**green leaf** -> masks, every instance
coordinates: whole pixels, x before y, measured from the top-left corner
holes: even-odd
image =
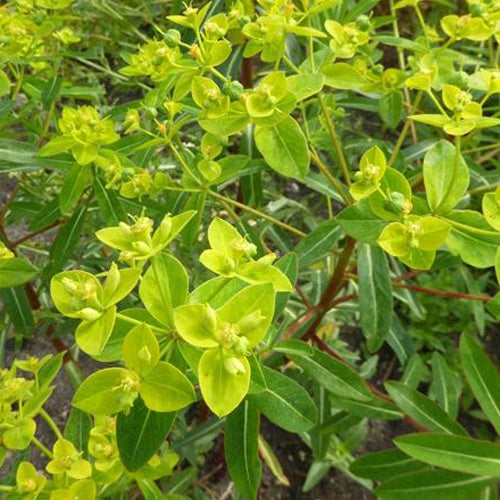
[[[460,390],[460,382],[458,377],[449,367],[444,357],[437,352],[434,352],[432,356],[432,387],[438,402],[443,408],[452,418],[456,418],[458,413]]]
[[[265,387],[263,391],[249,397],[249,399],[255,403],[257,407],[271,422],[288,431],[296,433],[305,431],[311,428],[317,422],[317,410],[312,400],[306,390],[301,387],[296,381],[279,372],[263,366],[263,370],[265,377]]]
[[[287,354],[288,357],[298,365],[321,385],[333,394],[359,401],[367,401],[371,399],[371,393],[361,377],[344,364],[318,349],[314,349],[312,356],[308,355]]]
[[[392,323],[393,309],[392,289],[387,259],[382,249],[365,244],[360,244],[358,251],[359,301],[361,326],[367,341],[367,346],[370,352],[376,352],[385,341]]]
[[[100,212],[107,226],[114,226],[118,225],[120,221],[126,221],[126,215],[122,207],[116,192],[110,189],[107,189],[97,175],[94,178],[94,189]]]
[[[140,394],[146,406],[153,411],[162,412],[173,412],[185,407],[196,400],[196,396],[193,388],[187,377],[177,368],[171,364],[161,360],[141,381],[140,390]]]
[[[207,304],[189,304],[178,307],[174,311],[174,319],[175,327],[180,336],[187,342],[193,346],[205,348],[217,347],[218,343],[215,337],[216,319],[215,311]]]
[[[137,397],[137,393],[130,386],[131,378],[130,371],[122,368],[115,367],[100,370],[92,374],[84,380],[77,390],[73,398],[73,406],[92,415],[111,415],[119,412],[130,406]]]
[[[261,475],[261,466],[258,453],[259,422],[260,420],[258,411],[253,403],[249,401],[244,401],[238,408],[227,417],[226,423],[224,443],[225,455],[226,462],[231,478],[240,492],[245,498],[252,499],[256,499]]]
[[[159,360],[160,354],[159,344],[150,327],[145,324],[140,324],[131,329],[126,336],[123,343],[123,360],[127,368],[131,369],[141,376],[147,376],[157,364]]]
[[[76,408],[72,408],[71,410],[64,429],[64,438],[73,443],[76,449],[81,450],[86,458],[88,454],[88,444],[92,422],[91,417],[86,413]]]
[[[389,420],[400,420],[405,415],[394,405],[373,397],[369,400],[365,401],[357,401],[346,398],[336,397],[332,402],[332,406],[339,408],[353,415],[374,419]]]
[[[404,474],[393,479],[385,483],[374,491],[381,500],[421,500],[424,498],[431,500],[468,500],[479,498],[479,494],[480,490],[493,483],[494,479],[486,477],[479,477],[450,471],[434,470],[429,471],[421,471],[409,474]]]
[[[241,369],[235,372],[229,371],[226,367],[226,363],[227,359],[220,348],[216,347],[205,351],[200,360],[198,371],[201,391],[204,399],[208,406],[217,416],[222,417],[232,412],[240,403],[248,392],[250,381],[250,366],[247,359],[244,357],[229,359],[237,359],[241,365]]]
[[[488,223],[496,230],[500,231],[500,201],[499,196],[495,193],[487,193],[483,195],[482,204],[483,213]]]
[[[299,259],[299,264],[302,269],[313,264],[330,253],[334,246],[341,236],[341,229],[336,219],[331,219],[321,224],[300,241],[294,249]]]
[[[404,474],[428,468],[426,465],[410,457],[396,448],[394,448],[365,455],[355,460],[349,467],[350,472],[357,476],[374,480],[381,481]]]
[[[324,75],[316,73],[316,74],[311,73],[307,74],[299,74],[291,76],[286,79],[287,90],[293,94],[298,101],[301,101],[316,94],[321,91],[325,79]]]
[[[79,347],[86,353],[92,356],[100,354],[105,347],[112,333],[116,316],[116,307],[112,306],[107,309],[99,318],[93,321],[82,321],[75,331],[75,340]]]
[[[275,267],[281,270],[287,277],[292,286],[295,284],[298,273],[298,259],[295,253],[290,252],[276,262]],[[278,292],[276,295],[274,315],[273,320],[278,318],[284,310],[291,294],[291,292]]]
[[[135,401],[129,413],[122,412],[117,416],[116,425],[116,437],[120,458],[127,470],[134,471],[138,469],[148,462],[165,440],[172,426],[176,416],[176,412],[164,413],[154,412],[145,406],[140,396]]]
[[[273,170],[284,176],[294,178],[300,180],[304,180],[309,168],[310,163],[307,142],[297,122],[292,118],[288,116],[284,119],[275,125],[257,125],[254,132],[255,142],[259,152],[263,155],[264,159]]]
[[[323,70],[325,77],[325,85],[326,85],[335,89],[340,89],[349,90],[358,89],[364,85],[364,78],[362,74],[350,64],[344,63],[335,63],[325,67]]]
[[[488,417],[498,433],[500,434],[500,377],[494,365],[481,348],[471,336],[467,335],[462,335],[460,342],[460,355],[466,378],[479,404]]]
[[[3,444],[7,449],[14,450],[23,450],[28,447],[36,431],[36,424],[34,420],[30,418],[26,418],[24,419],[20,419],[14,423],[14,425],[3,432],[2,438]]]
[[[32,334],[35,327],[35,323],[32,311],[25,291],[23,287],[13,287],[0,290],[0,294],[4,307],[4,312],[9,316],[10,320],[14,326],[16,332],[29,336]]]
[[[139,289],[139,295],[146,308],[158,321],[171,327],[173,326],[173,309],[187,302],[188,292],[188,276],[183,266],[176,258],[169,254],[163,252],[152,258],[151,265],[143,277]]]
[[[486,221],[483,215],[477,212],[470,210],[456,210],[446,214],[446,221],[451,224],[451,228],[446,243],[454,253],[459,254],[462,260],[466,263],[479,268],[492,267],[495,263],[496,254],[500,241],[500,232],[494,230]]]
[[[20,257],[15,258],[5,259],[0,259],[0,288],[7,288],[21,285],[32,279],[39,271],[25,259]]]
[[[55,74],[51,80],[47,81],[42,91],[41,96],[42,103],[44,104],[45,108],[49,108],[50,104],[56,99],[60,92],[63,83],[63,79],[59,77]]]
[[[83,166],[75,164],[70,168],[68,173],[64,178],[63,184],[59,196],[59,205],[61,213],[65,214],[69,213],[78,201],[86,187],[90,184],[92,177],[92,171],[90,166]]]
[[[271,323],[274,312],[274,305],[276,292],[271,284],[260,284],[248,286],[240,291],[224,304],[221,308],[217,310],[218,319],[233,324],[239,324],[242,334],[249,340],[249,347],[253,347],[264,338]],[[244,326],[246,318],[256,315],[260,316],[261,319],[258,324],[247,329]]]
[[[457,156],[456,148],[448,141],[441,140],[432,147],[425,155],[423,165],[423,171],[426,194],[430,209],[434,213],[446,213],[453,209],[458,203],[467,190],[469,183],[469,170],[466,163],[460,154]]]
[[[500,445],[490,442],[464,437],[436,434],[418,433],[399,437],[394,440],[396,446],[409,455],[418,460],[443,468],[481,476],[487,476],[500,477]]]
[[[78,243],[82,231],[86,213],[86,207],[79,207],[74,213],[60,229],[50,249],[51,263],[47,272],[53,274],[62,269],[66,264],[70,258],[74,249]]]
[[[9,93],[11,85],[11,83],[6,73],[2,70],[0,70],[0,97],[5,95]]]
[[[412,417],[418,423],[430,431],[462,435],[466,436],[467,432],[438,405],[428,398],[417,391],[409,388],[402,383],[391,381],[385,384],[387,390],[399,408]]]
[[[379,114],[385,124],[392,129],[395,129],[400,122],[403,114],[403,94],[399,91],[393,91],[383,95],[378,102],[378,108]]]
[[[382,229],[386,226],[386,222],[377,217],[372,211],[370,207],[369,201],[365,199],[351,205],[340,212],[337,216],[337,220],[344,231],[348,235],[363,243],[376,244]]]

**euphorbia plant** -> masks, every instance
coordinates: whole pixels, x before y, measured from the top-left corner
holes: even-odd
[[[262,418],[300,437],[312,452],[302,489],[309,491],[335,466],[381,498],[492,498],[499,467],[500,398],[498,373],[480,343],[488,343],[500,314],[500,197],[498,151],[500,75],[498,51],[500,10],[497,2],[486,0],[457,5],[419,1],[335,0],[194,2],[188,5],[166,2],[98,3],[87,0],[10,0],[0,10],[0,91],[1,101],[0,175],[12,177],[0,215],[1,353],[12,333],[17,348],[34,336],[45,336],[60,353],[41,357],[19,356],[0,372],[0,461],[15,459],[15,474],[2,476],[0,488],[7,498],[121,498],[141,494],[146,498],[209,498],[195,468],[206,458],[218,470],[225,466],[236,489],[244,498],[257,498],[263,461],[283,486],[290,482],[273,449],[278,445],[258,428]],[[404,420],[415,433],[394,438],[396,447],[353,459],[371,420]],[[75,389],[65,428],[50,409],[55,377],[64,364]],[[223,428],[225,460],[213,445]],[[93,363],[85,378],[78,366],[85,357]],[[47,460],[29,461],[31,448],[37,448]],[[43,435],[42,419],[54,436]]]

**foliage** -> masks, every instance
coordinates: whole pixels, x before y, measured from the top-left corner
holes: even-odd
[[[223,432],[225,464],[239,496],[257,499],[263,461],[283,486],[290,483],[270,442],[260,432],[261,419],[300,437],[311,451],[312,461],[302,488],[311,491],[333,466],[382,498],[496,498],[495,482],[500,476],[500,379],[487,343],[500,316],[500,196],[498,150],[500,75],[500,7],[497,1],[441,2],[356,0],[311,0],[179,2],[175,1],[8,0],[0,9],[0,173],[6,201],[0,210],[1,363],[11,341],[22,353],[0,371],[0,462],[15,472],[1,474],[0,491],[6,499],[129,498],[210,498],[198,468],[222,458],[216,445]],[[354,458],[372,420],[404,421],[415,431],[394,438],[394,447]],[[59,371],[69,373],[75,392],[63,431],[50,405]],[[47,338],[59,353],[35,357],[22,355],[34,336]],[[91,373],[83,378],[81,362],[91,363]],[[33,459],[34,448],[44,456],[42,462]],[[43,434],[43,421],[54,436]]]

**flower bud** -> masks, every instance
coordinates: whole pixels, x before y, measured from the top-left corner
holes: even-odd
[[[140,360],[146,363],[150,363],[152,358],[152,356],[147,346],[145,344],[138,352],[138,356]]]
[[[239,82],[237,81],[232,81],[228,83],[225,83],[222,90],[223,94],[228,96],[233,100],[239,100],[241,97],[243,93],[244,89],[243,85]]]
[[[238,336],[235,340],[232,347],[232,351],[236,354],[241,355],[243,355],[248,351],[249,347],[249,340],[244,336]]]
[[[140,241],[136,241],[131,244],[133,248],[138,254],[143,255],[147,255],[151,252],[151,248],[150,247],[146,242]]]
[[[87,308],[83,308],[80,312],[80,316],[82,319],[90,322],[94,321],[98,319],[102,316],[102,312],[98,311],[94,308],[86,307]]]
[[[236,375],[240,373],[244,373],[246,372],[245,367],[241,361],[241,360],[235,357],[229,357],[224,360],[224,367],[227,372],[232,375]]]
[[[177,46],[181,40],[181,35],[179,31],[175,29],[170,29],[166,32],[165,37],[165,43],[171,48],[173,48]]]
[[[153,238],[153,242],[154,246],[166,244],[171,233],[172,229],[172,221],[170,215],[166,215],[155,232]]]
[[[369,17],[365,15],[361,15],[357,17],[356,22],[357,25],[360,30],[365,31],[369,31],[371,28],[371,23]]]
[[[243,318],[238,322],[241,332],[246,333],[252,332],[261,325],[263,321],[267,318],[261,314],[261,310],[257,309],[248,315]]]

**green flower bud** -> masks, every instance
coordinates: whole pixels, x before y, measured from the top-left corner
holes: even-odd
[[[146,362],[144,363],[148,363],[150,362],[152,357],[150,352],[147,346],[145,344],[138,352],[138,356],[140,360]]]
[[[481,16],[485,11],[485,6],[480,3],[473,3],[469,4],[469,11],[471,15],[475,17],[477,16]]]
[[[397,214],[406,214],[410,213],[412,209],[412,205],[410,201],[406,199],[402,193],[398,192],[392,192],[389,196],[389,200],[384,201],[384,208],[390,212]]]
[[[165,37],[165,43],[169,46],[167,47],[173,48],[177,46],[181,40],[181,35],[179,31],[175,29],[170,29],[166,32]]]
[[[238,323],[240,330],[244,333],[248,333],[253,331],[261,325],[263,321],[267,318],[261,314],[261,310],[259,309],[255,311],[241,319]]]
[[[80,317],[84,320],[92,322],[98,319],[102,316],[102,312],[98,311],[95,309],[88,307],[84,308],[80,311]]]
[[[170,215],[166,215],[158,227],[154,234],[153,238],[153,242],[155,246],[159,245],[163,245],[167,242],[172,230],[172,221]]]
[[[234,357],[229,357],[224,360],[224,367],[227,372],[232,375],[236,375],[240,373],[245,373],[246,371],[245,367],[242,362],[238,358]]]
[[[232,350],[235,354],[242,355],[246,354],[249,348],[249,340],[245,337],[243,336],[239,336],[234,342],[233,347],[232,345]]]
[[[133,248],[138,254],[143,255],[148,255],[151,251],[151,247],[146,243],[142,241],[136,241],[131,244]]]
[[[251,18],[249,16],[245,15],[238,17],[238,22],[240,26],[241,27],[242,27],[251,22]]]
[[[371,29],[371,25],[370,18],[365,15],[361,15],[357,17],[356,22],[357,26],[363,31],[368,31]]]
[[[228,96],[233,100],[239,100],[241,97],[244,91],[244,87],[243,86],[240,82],[236,81],[232,81],[228,83],[225,83],[222,90],[223,94]]]

